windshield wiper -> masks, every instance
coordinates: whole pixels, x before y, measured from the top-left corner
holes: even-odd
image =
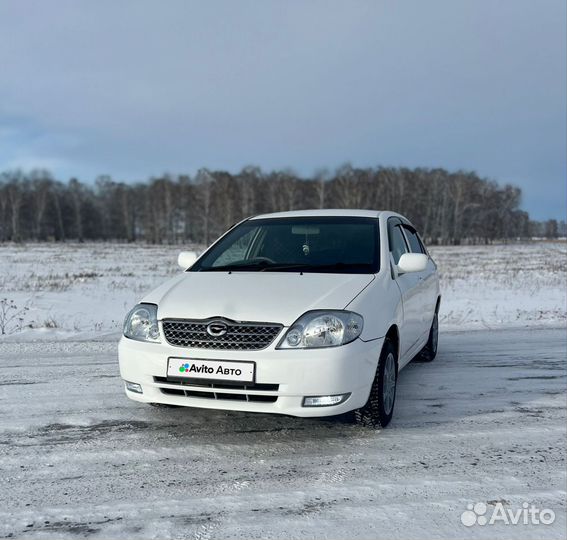
[[[234,263],[216,267],[203,268],[199,271],[209,272],[218,271],[226,272],[237,271],[248,271],[275,272],[279,271],[302,272],[314,272],[331,273],[335,271],[339,273],[349,273],[372,272],[372,264],[362,263],[351,264],[340,262],[320,265],[307,263],[287,263],[275,264],[265,260],[253,260],[248,262],[239,261]]]
[[[265,260],[256,261],[258,260],[253,260],[246,262],[240,261],[222,266],[214,267],[203,268],[199,271],[229,271],[248,270],[257,269],[262,270],[271,264]]]
[[[335,269],[338,270],[344,270],[348,265],[341,262],[337,262],[332,264],[320,265],[305,263],[299,264],[289,264],[273,265],[267,266],[261,271],[267,271],[290,270],[294,271],[307,272],[327,271]]]
[[[273,264],[264,266],[260,271],[268,271],[291,270],[296,270],[300,271],[307,268],[312,268],[313,265],[303,263],[297,264],[299,263],[286,263],[282,264]]]
[[[307,263],[301,264],[291,264],[268,265],[261,270],[266,272],[283,270],[284,271],[314,272],[331,273],[336,270],[339,273],[348,273],[351,271],[367,271],[372,272],[372,265],[365,263],[358,263],[352,264],[340,262],[320,265]]]

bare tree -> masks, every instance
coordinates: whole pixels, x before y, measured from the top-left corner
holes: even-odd
[[[235,222],[254,214],[308,208],[368,208],[397,210],[410,218],[429,242],[452,243],[490,241],[542,235],[557,236],[558,225],[535,223],[520,209],[521,191],[513,185],[500,186],[496,182],[466,171],[449,172],[440,168],[355,168],[348,163],[332,173],[321,169],[309,178],[303,178],[289,169],[266,172],[250,165],[234,175],[226,171],[199,170],[195,177],[166,175],[135,184],[115,181],[108,176],[99,177],[93,186],[72,178],[67,184],[53,179],[48,171],[8,171],[0,174],[0,241],[15,241],[33,239],[117,239],[131,241],[209,243]]]

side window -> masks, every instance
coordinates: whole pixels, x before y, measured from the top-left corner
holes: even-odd
[[[412,253],[421,253],[426,254],[425,250],[422,245],[420,240],[415,231],[410,227],[403,225],[405,235],[409,243],[410,249]]]
[[[401,230],[400,225],[395,222],[390,222],[388,228],[389,245],[395,264],[398,264],[400,258],[404,253],[409,252],[403,235]]]

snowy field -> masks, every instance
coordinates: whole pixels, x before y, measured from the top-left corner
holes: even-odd
[[[119,331],[125,314],[144,294],[180,270],[176,265],[176,256],[183,247],[122,244],[48,244],[0,245],[0,300],[8,310],[9,316],[16,315],[6,326],[4,339],[34,339],[89,338]],[[435,247],[430,250],[439,265],[443,298],[440,323],[443,330],[459,329],[562,325],[566,324],[567,243],[543,243],[532,244],[458,247]],[[0,335],[2,317],[0,309]]]
[[[201,540],[223,538],[498,539],[564,539],[566,535],[565,391],[566,379],[566,336],[563,329],[535,329],[442,333],[438,358],[431,364],[410,364],[401,374],[394,418],[389,428],[379,431],[355,427],[340,420],[316,420],[193,409],[157,409],[126,400],[118,374],[114,341],[0,343],[0,537],[33,538],[183,538]],[[490,514],[497,505],[515,512],[527,503],[556,512],[552,525],[462,525],[461,515],[471,503],[484,503]]]
[[[394,418],[387,430],[377,431],[355,427],[340,419],[313,420],[196,409],[157,409],[129,401],[124,395],[117,367],[116,343],[124,314],[149,290],[178,271],[175,261],[180,247],[113,244],[87,244],[0,246],[0,320],[7,335],[0,337],[0,538],[183,538],[201,540],[220,538],[495,539],[564,539],[566,535],[566,276],[567,248],[565,242],[481,247],[438,247],[431,250],[440,268],[443,295],[439,357],[431,364],[410,364],[401,374]],[[525,503],[556,512],[552,525],[462,525],[460,516],[472,503],[483,503],[490,513],[498,506],[517,513]]]

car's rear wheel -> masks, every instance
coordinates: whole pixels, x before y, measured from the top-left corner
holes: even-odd
[[[435,312],[429,334],[428,340],[426,344],[419,354],[417,359],[424,362],[430,362],[434,360],[436,356],[438,347],[438,316],[437,312]]]
[[[375,377],[372,385],[367,403],[362,407],[354,411],[354,417],[357,424],[375,428],[386,427],[392,419],[394,408],[396,392],[398,371],[397,366],[397,355],[395,345],[388,339],[384,344],[380,357]]]

